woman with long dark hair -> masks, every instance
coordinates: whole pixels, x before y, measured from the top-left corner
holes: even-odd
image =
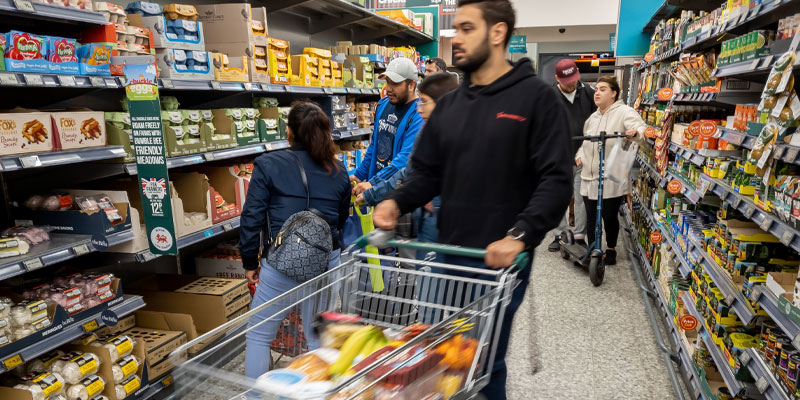
[[[256,159],[241,220],[239,247],[248,282],[257,285],[250,309],[255,309],[301,284],[278,271],[266,262],[267,253],[259,255],[263,235],[266,250],[267,237],[277,237],[285,221],[294,214],[307,209],[307,194],[298,163],[302,163],[306,175],[311,209],[329,224],[333,243],[328,270],[338,265],[342,244],[342,230],[349,213],[351,191],[347,173],[343,165],[336,157],[331,134],[329,118],[318,105],[310,102],[300,102],[293,105],[288,116],[287,132],[291,149],[263,154]],[[249,330],[246,336],[246,376],[255,379],[270,369],[270,344],[275,338],[279,327],[289,310],[280,312],[291,304],[286,298],[257,312],[249,319]],[[319,341],[310,326],[315,316],[315,301],[311,299],[302,303],[303,330],[310,349],[319,348]]]

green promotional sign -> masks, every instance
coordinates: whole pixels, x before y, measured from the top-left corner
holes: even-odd
[[[525,35],[515,35],[511,37],[509,45],[509,53],[527,53],[527,39]]]
[[[164,139],[161,122],[160,105],[154,65],[124,65],[124,72],[127,83],[126,88],[133,138],[143,211],[150,251],[154,254],[177,254],[177,250],[169,190],[169,181]]]

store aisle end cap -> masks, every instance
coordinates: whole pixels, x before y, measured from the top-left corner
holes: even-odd
[[[393,82],[398,83],[407,80],[417,81],[419,72],[415,64],[410,59],[403,57],[392,60],[387,67],[385,73],[379,75],[379,79],[385,79],[387,78]]]

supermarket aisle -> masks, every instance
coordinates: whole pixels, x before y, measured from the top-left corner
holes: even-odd
[[[607,267],[604,284],[597,288],[593,287],[585,271],[562,259],[558,253],[549,253],[546,248],[552,239],[550,235],[537,250],[535,265],[525,301],[517,315],[511,340],[509,359],[509,400],[536,399],[579,399],[583,400],[628,399],[671,399],[675,397],[664,362],[656,343],[626,250],[619,245],[618,265]],[[538,359],[539,371],[533,375],[534,359]]]

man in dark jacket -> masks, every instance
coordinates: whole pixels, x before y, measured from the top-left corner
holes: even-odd
[[[566,210],[572,193],[572,169],[566,112],[555,91],[535,76],[530,60],[524,59],[512,65],[504,57],[515,23],[515,12],[509,0],[460,0],[454,23],[456,33],[453,43],[455,65],[465,72],[465,80],[459,88],[441,98],[426,125],[411,161],[414,168],[403,186],[394,192],[392,199],[380,203],[375,209],[373,219],[377,228],[388,230],[395,228],[398,216],[425,204],[437,195],[441,195],[442,203],[439,216],[440,242],[487,249],[485,260],[446,256],[445,263],[485,268],[500,268],[510,266],[517,255],[525,250],[532,251],[559,222]],[[482,391],[487,399],[506,400],[506,375],[505,358],[514,314],[521,304],[530,274],[530,268],[526,268],[517,275],[521,282],[513,292],[497,340],[498,345],[490,382]]]
[[[583,136],[584,125],[589,116],[596,111],[597,107],[594,101],[594,90],[580,80],[581,76],[575,62],[570,59],[563,59],[556,64],[556,89],[568,112],[569,120],[569,132],[570,138],[579,136]],[[581,196],[574,196],[575,229],[573,230],[576,241],[584,241],[586,233],[586,214]],[[566,213],[561,223],[555,231],[555,239],[548,247],[549,251],[554,252],[560,250],[559,235],[569,227],[568,217]],[[581,181],[580,176],[582,167],[573,166],[574,170],[573,186],[575,193],[579,193]],[[573,159],[581,143],[572,141],[571,145]]]

